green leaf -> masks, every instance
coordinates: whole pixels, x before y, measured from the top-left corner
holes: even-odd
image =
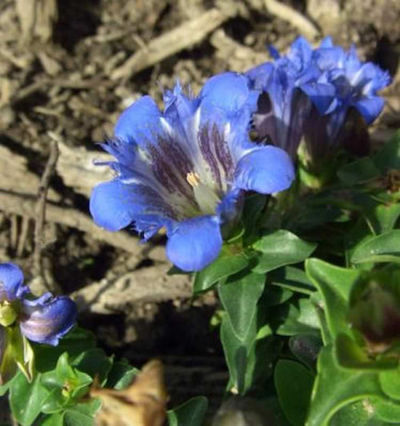
[[[206,291],[219,281],[229,276],[239,272],[248,266],[249,260],[243,252],[234,254],[223,252],[214,262],[201,271],[196,273],[194,281],[193,290],[195,294]]]
[[[133,367],[125,360],[115,361],[108,375],[107,380],[105,387],[110,388],[119,389],[117,390],[123,389],[129,386],[132,382],[135,376],[138,374],[139,370]]]
[[[33,381],[29,383],[24,375],[20,373],[12,382],[10,389],[10,404],[11,410],[14,416],[21,425],[26,426],[31,425],[40,413],[43,405],[49,397],[49,392],[41,383],[40,378],[40,374],[36,375]]]
[[[386,395],[394,399],[400,400],[400,366],[396,370],[381,372],[379,375],[379,379],[382,389]]]
[[[387,426],[387,423],[380,420],[375,417],[374,413],[374,409],[368,400],[363,400],[348,404],[335,413],[329,424],[331,426]]]
[[[44,419],[41,420],[41,426],[64,426],[63,417],[64,419],[64,413],[57,413],[46,416]]]
[[[349,327],[347,315],[348,315],[348,305],[350,293],[353,285],[359,276],[359,271],[337,267],[317,259],[310,259],[306,261],[306,273],[311,281],[319,291],[322,297],[323,310],[324,310],[331,339],[333,339],[340,333],[344,332],[349,334],[351,331]]]
[[[385,143],[382,148],[378,153],[374,155],[373,160],[377,168],[381,170],[384,173],[389,170],[400,170],[400,131],[398,131],[394,137],[390,141]]]
[[[399,424],[400,414],[400,403],[397,401],[390,400],[387,398],[371,398],[371,402],[374,408],[376,416],[380,419],[386,422],[393,424]]]
[[[378,379],[378,375],[372,372],[343,369],[336,364],[332,345],[328,345],[321,350],[318,360],[317,368],[318,374],[314,384],[310,408],[305,426],[328,426],[333,415],[343,407],[354,402],[362,400],[372,396],[381,398],[383,396]]]
[[[90,331],[75,327],[67,335],[62,338],[57,346],[53,346],[36,344],[33,345],[36,359],[35,362],[35,368],[40,372],[45,372],[54,369],[60,356],[65,352],[67,352],[72,363],[74,358],[78,356],[83,352],[96,346],[96,341],[94,335]]]
[[[287,360],[279,360],[275,368],[274,377],[274,381],[281,407],[285,415],[292,425],[297,426],[303,426],[305,421],[310,399],[314,378],[310,371],[298,362]]]
[[[245,201],[243,209],[242,219],[245,230],[246,236],[250,236],[256,231],[258,222],[261,216],[262,212],[266,205],[267,199],[266,195],[255,193],[254,194],[246,195]]]
[[[280,268],[272,272],[268,276],[268,280],[274,285],[296,292],[309,295],[315,292],[315,288],[310,281],[304,271],[298,268],[288,266],[286,267]]]
[[[204,422],[205,415],[208,407],[208,403],[207,398],[200,396],[191,398],[191,399],[186,402],[175,409],[167,411],[168,418],[168,422],[169,426],[202,426]]]
[[[268,381],[272,373],[274,362],[279,355],[283,345],[283,342],[271,335],[272,336],[267,336],[260,339],[259,338],[255,339],[251,345],[248,345],[248,352],[247,356],[244,381],[243,394],[247,393],[250,389],[265,389],[268,384]]]
[[[282,324],[280,324],[276,331],[278,335],[291,336],[301,334],[307,334],[319,335],[319,319],[314,306],[310,299],[306,298],[302,298],[297,301],[292,303],[288,307],[287,315]]]
[[[90,426],[94,425],[94,417],[97,412],[101,407],[101,403],[99,399],[94,399],[86,403],[80,403],[73,407],[65,411],[64,418],[64,426]]]
[[[380,204],[375,207],[371,212],[367,212],[367,216],[376,234],[381,234],[392,230],[400,216],[400,203],[390,203],[388,204]]]
[[[361,370],[377,370],[390,369],[392,374],[398,363],[394,358],[384,358],[377,360],[369,358],[364,348],[362,348],[348,335],[343,333],[339,333],[336,339],[335,346],[336,351],[335,352],[339,365],[345,368]]]
[[[80,371],[90,375],[93,379],[96,375],[102,385],[105,380],[112,366],[112,361],[105,353],[102,349],[98,348],[94,348],[88,350],[84,352],[75,359],[72,365]]]
[[[263,253],[262,255],[258,257],[258,263],[254,268],[254,272],[263,273],[273,270],[286,265],[298,263],[303,261],[310,256],[316,247],[316,244],[304,241],[299,238],[291,232],[284,230],[279,230],[264,236],[254,243],[253,248]]]
[[[366,240],[360,243],[355,249],[351,257],[351,262],[354,264],[358,264],[368,262],[391,262],[400,263],[400,230],[392,230]]]
[[[340,180],[347,186],[352,186],[358,184],[363,183],[376,178],[380,176],[381,174],[380,170],[376,167],[374,162],[370,157],[365,157],[346,165],[340,168],[337,174]]]
[[[239,339],[231,324],[231,323],[227,314],[225,314],[222,319],[220,331],[220,338],[224,350],[225,358],[228,367],[230,379],[229,387],[233,386],[241,394],[245,388],[245,378],[247,362],[247,353],[248,347],[253,340],[256,333],[256,322],[254,317],[251,326],[253,333],[248,333],[253,336],[247,336],[249,341]]]
[[[257,311],[257,303],[262,294],[265,284],[265,276],[259,274],[251,273],[248,275],[240,276],[236,275],[230,279],[225,283],[221,284],[218,289],[221,302],[229,317],[234,331],[236,332],[239,339],[244,339],[247,334],[253,319]]]

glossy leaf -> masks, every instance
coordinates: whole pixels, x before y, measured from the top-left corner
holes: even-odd
[[[338,366],[335,360],[332,345],[328,345],[322,349],[318,359],[317,369],[318,373],[314,385],[309,413],[306,422],[306,426],[328,426],[331,418],[337,412],[343,407],[351,403],[373,396],[382,398],[383,394],[378,379],[378,375],[373,372],[359,371],[344,369]]]
[[[22,373],[19,373],[10,386],[10,406],[13,414],[17,421],[23,426],[28,426],[32,424],[40,413],[43,405],[49,397],[49,392],[41,383],[41,378],[39,373],[30,384]]]
[[[370,157],[365,157],[346,165],[340,168],[337,174],[339,178],[346,186],[350,186],[362,183],[376,178],[380,176],[381,172],[375,165],[374,161]]]
[[[274,377],[274,381],[281,407],[285,415],[292,425],[297,426],[303,426],[305,420],[309,405],[314,378],[310,371],[301,364],[297,362],[289,360],[279,360],[275,368]]]
[[[205,415],[208,407],[208,403],[207,398],[201,396],[193,398],[176,408],[168,411],[168,426],[202,426],[204,422]]]
[[[233,328],[227,314],[225,314],[222,319],[220,331],[220,338],[224,350],[225,358],[228,367],[230,378],[230,382],[227,387],[234,387],[240,394],[244,392],[245,386],[245,381],[247,362],[248,348],[254,340],[256,335],[256,322],[254,317],[250,327],[249,334],[245,339],[241,340]]]
[[[398,131],[394,137],[389,141],[384,144],[382,148],[373,158],[375,165],[383,172],[390,170],[400,170],[400,131]]]
[[[65,352],[67,352],[71,361],[85,351],[95,347],[96,343],[95,336],[89,331],[75,326],[67,335],[62,338],[57,346],[42,345],[36,344],[33,345],[36,357],[35,366],[38,371],[43,372],[54,369],[60,356]]]
[[[316,289],[315,288],[303,270],[291,266],[287,266],[273,271],[268,275],[268,280],[274,285],[296,292],[309,295],[313,293]]]
[[[253,319],[257,311],[257,303],[262,294],[265,284],[265,276],[258,274],[253,273],[243,276],[234,276],[225,283],[220,285],[218,289],[221,302],[229,317],[232,326],[239,339],[244,339],[247,334]]]
[[[351,257],[351,261],[353,264],[357,264],[369,262],[391,262],[400,263],[400,230],[392,230],[371,238],[360,243],[355,249]]]
[[[374,412],[374,408],[366,398],[365,400],[354,402],[356,403],[351,403],[345,406],[335,413],[330,422],[329,426],[375,426],[387,426],[387,423],[377,418]]]
[[[311,300],[307,298],[302,298],[294,303],[292,303],[287,307],[288,311],[286,317],[277,329],[277,334],[287,336],[291,336],[301,334],[307,334],[319,335],[319,319],[315,308]]]
[[[253,244],[254,249],[259,251],[263,254],[257,258],[257,263],[253,270],[258,273],[264,273],[278,268],[282,266],[298,263],[309,257],[316,247],[316,244],[304,241],[291,232],[284,230],[278,230],[278,231],[265,235]]]
[[[379,380],[383,390],[385,394],[394,399],[400,400],[400,366],[398,366],[397,369],[389,371],[381,372],[379,375]]]
[[[243,252],[237,254],[223,253],[211,264],[198,273],[196,273],[193,286],[194,293],[199,293],[207,290],[219,281],[229,276],[239,272],[248,266],[249,260]]]
[[[317,259],[310,259],[306,261],[306,272],[309,278],[319,291],[322,297],[322,307],[325,313],[327,324],[331,339],[333,339],[340,333],[350,333],[350,330],[347,317],[348,304],[351,290],[353,285],[359,276],[359,271],[337,267]]]
[[[108,357],[102,349],[98,348],[93,348],[86,351],[76,358],[72,364],[75,368],[84,373],[85,373],[94,378],[96,375],[101,384],[103,384],[112,366],[112,360]]]
[[[107,380],[105,387],[110,388],[119,389],[117,390],[123,389],[130,385],[135,377],[139,371],[138,369],[133,367],[125,360],[121,360],[113,363],[112,367],[108,375]]]
[[[376,415],[379,419],[389,423],[398,425],[400,417],[400,405],[399,401],[394,401],[387,398],[371,398],[371,402],[373,406]]]

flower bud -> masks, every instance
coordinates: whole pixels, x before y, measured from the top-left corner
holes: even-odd
[[[8,327],[14,323],[17,317],[17,313],[12,305],[7,301],[2,301],[4,302],[0,302],[0,325],[4,327]]]
[[[400,271],[386,270],[374,271],[363,274],[356,283],[352,292],[350,302],[350,313],[349,318],[352,325],[362,334],[366,341],[371,352],[378,353],[382,352],[388,349],[396,340],[400,341]]]

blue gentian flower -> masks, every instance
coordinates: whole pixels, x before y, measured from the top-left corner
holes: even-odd
[[[376,93],[389,85],[391,80],[388,72],[383,70],[376,65],[370,62],[361,62],[358,57],[354,45],[346,52],[342,47],[334,45],[331,38],[327,36],[321,45],[313,54],[315,63],[321,72],[325,75],[328,81],[334,86],[336,102],[335,108],[331,112],[327,125],[327,136],[330,141],[335,141],[346,119],[349,108],[355,108],[368,125],[375,120],[382,110],[384,105],[384,100]]]
[[[115,157],[116,161],[109,163],[118,175],[111,181],[102,183],[94,188],[90,201],[90,211],[97,224],[111,231],[116,231],[132,225],[147,240],[163,228],[168,238],[166,249],[168,258],[183,271],[198,271],[211,263],[218,255],[221,249],[226,228],[238,218],[244,191],[255,191],[266,195],[287,189],[294,178],[293,166],[289,157],[283,150],[270,146],[258,146],[249,140],[249,126],[251,113],[255,108],[258,93],[249,89],[247,78],[235,73],[225,73],[213,77],[206,82],[198,97],[185,94],[179,84],[164,96],[165,109],[161,112],[151,97],[145,95],[123,112],[115,127],[115,137],[103,148]]]
[[[281,56],[274,48],[270,46],[270,54],[276,61],[262,64],[250,70],[246,74],[249,79],[251,87],[260,91],[261,95],[258,102],[258,107],[253,117],[253,126],[258,139],[264,139],[288,152],[294,159],[304,131],[304,126],[314,104],[320,114],[326,114],[335,107],[335,89],[316,65],[313,60],[313,49],[306,39],[299,37],[291,46],[290,50],[286,56]]]
[[[271,143],[285,149],[294,159],[301,140],[305,135],[310,150],[319,154],[343,140],[343,129],[348,120],[357,119],[353,110],[357,111],[366,124],[370,124],[382,111],[384,100],[376,93],[390,83],[389,74],[370,62],[364,63],[359,60],[354,47],[347,51],[340,47],[334,46],[331,37],[325,38],[315,50],[303,37],[299,37],[292,45],[287,55],[281,56],[273,47],[269,51],[275,60],[256,67],[247,72],[251,86],[262,93],[259,99],[258,108],[253,118],[253,125],[258,139],[267,138]]]
[[[19,267],[11,263],[0,264],[0,348],[4,339],[4,331],[1,327],[7,327],[18,325],[23,336],[31,341],[41,343],[46,343],[52,345],[57,345],[60,338],[66,334],[75,323],[77,311],[75,303],[66,296],[54,297],[49,293],[47,293],[38,298],[34,298],[30,292],[28,287],[23,285],[23,273]]]

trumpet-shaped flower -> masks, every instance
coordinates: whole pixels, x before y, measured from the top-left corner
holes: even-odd
[[[32,297],[28,287],[23,285],[23,273],[19,267],[11,263],[4,263],[0,265],[0,352],[3,339],[4,346],[4,328],[11,326],[18,325],[23,336],[34,342],[56,345],[59,339],[69,331],[75,322],[77,313],[75,303],[66,296],[53,297],[49,292],[36,299]]]
[[[266,195],[287,189],[295,176],[290,158],[284,151],[272,146],[260,146],[251,142],[248,135],[251,112],[255,109],[258,93],[249,89],[247,80],[244,76],[233,73],[224,73],[208,80],[197,98],[185,94],[179,84],[164,95],[165,111],[160,111],[153,99],[145,95],[123,112],[115,127],[115,138],[103,147],[115,157],[116,161],[108,163],[118,174],[112,181],[99,184],[92,192],[90,203],[90,211],[97,224],[111,231],[116,231],[131,225],[147,240],[161,229],[165,229],[168,239],[166,249],[168,258],[177,266],[186,271],[200,270],[213,261],[219,254],[226,230],[239,216],[244,191],[252,190]]]

